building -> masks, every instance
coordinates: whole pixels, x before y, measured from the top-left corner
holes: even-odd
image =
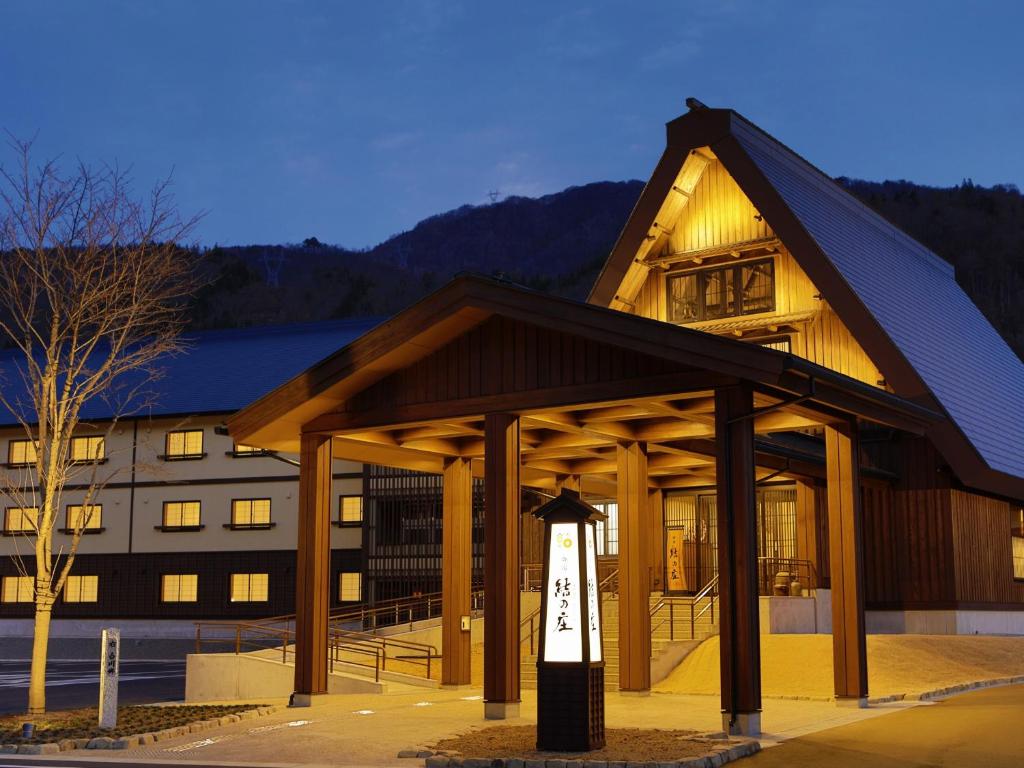
[[[326,648],[313,640],[326,631],[327,611],[317,597],[330,588],[330,565],[316,533],[330,523],[329,465],[341,458],[443,476],[444,681],[466,683],[468,639],[458,631],[472,591],[470,530],[474,477],[484,480],[485,712],[503,718],[519,706],[521,488],[572,489],[615,501],[621,689],[643,692],[650,687],[650,593],[660,572],[663,590],[691,591],[714,581],[720,600],[722,703],[727,729],[756,732],[760,709],[759,594],[785,563],[830,611],[837,699],[863,702],[867,695],[866,627],[889,631],[1024,632],[1021,519],[1024,490],[1024,366],[958,287],[950,266],[863,205],[795,153],[731,110],[699,108],[668,124],[667,147],[586,303],[562,300],[496,281],[462,277],[296,377],[302,385],[277,389],[228,419],[229,432],[242,443],[301,454],[298,559],[295,691],[300,701],[326,689]]]
[[[264,617],[293,611],[298,469],[266,452],[236,444],[218,429],[229,414],[373,327],[376,321],[336,321],[286,327],[190,333],[187,353],[167,359],[150,410],[122,418],[116,424],[97,402],[85,418],[71,447],[84,459],[95,459],[109,480],[91,514],[65,594],[55,606],[54,638],[72,633],[96,639],[101,618],[122,620],[127,637],[190,637],[195,619]],[[361,557],[363,465],[339,460],[333,468],[335,511],[330,541],[335,570],[332,598],[337,605],[362,599]],[[0,625],[5,637],[31,637],[32,581],[20,575],[12,555],[32,555],[30,505],[16,508],[8,497],[2,510],[3,538],[0,539]],[[6,481],[25,488],[33,446],[8,413],[0,430]],[[83,513],[81,480],[66,487],[65,529],[54,536],[54,550],[69,546],[71,519]],[[5,394],[14,399],[19,382],[9,357],[3,362]],[[81,469],[90,472],[97,465],[88,461]]]

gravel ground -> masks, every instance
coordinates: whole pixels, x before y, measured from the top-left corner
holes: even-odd
[[[709,741],[697,738],[695,731],[681,731],[623,728],[606,730],[606,747],[589,752],[549,752],[536,750],[536,726],[522,726],[498,726],[485,728],[440,741],[431,747],[437,751],[453,753],[469,758],[515,757],[525,759],[583,759],[601,761],[674,761],[702,755],[709,751]]]

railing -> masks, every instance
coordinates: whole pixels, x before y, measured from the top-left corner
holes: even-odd
[[[788,574],[785,594],[789,594],[789,584],[795,579],[800,582],[804,590],[816,589],[818,585],[818,576],[814,564],[809,560],[779,557],[758,557],[758,572],[759,594],[763,596],[770,596],[775,594],[774,588],[776,575],[783,572]]]
[[[521,575],[520,582],[521,590],[525,592],[540,591],[543,571],[543,563],[526,563],[521,565],[520,570]],[[597,561],[598,579],[603,583],[609,576],[618,572],[618,557],[599,557]],[[617,588],[617,580],[609,583],[607,591],[616,592]]]
[[[701,591],[691,598],[681,598],[663,597],[650,609],[652,634],[663,626],[667,625],[670,640],[683,639],[697,639],[697,627],[705,616],[708,616],[708,624],[712,627],[715,623],[715,612],[718,599],[718,579],[717,574]],[[688,635],[684,638],[682,628],[688,628]],[[678,626],[681,621],[684,627]]]
[[[536,637],[539,632],[540,618],[540,606],[521,620],[520,629],[520,645],[529,642],[529,655],[536,654]],[[614,568],[605,575],[599,583],[598,592],[603,595],[616,593],[618,586],[618,568]]]

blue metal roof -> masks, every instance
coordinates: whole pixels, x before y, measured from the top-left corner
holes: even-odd
[[[957,283],[953,267],[838,186],[834,181],[781,144],[743,120],[736,120],[732,129],[736,139],[809,234],[986,463],[995,470],[1024,478],[1024,365]]]
[[[356,319],[242,329],[192,332],[183,335],[189,349],[181,354],[164,358],[157,366],[163,373],[162,377],[148,388],[152,391],[152,405],[139,414],[121,414],[158,416],[234,412],[254,401],[354,340],[379,324],[380,319]],[[26,401],[24,384],[19,373],[18,354],[11,349],[0,352],[0,384],[9,402]],[[94,398],[83,411],[82,418],[100,420],[113,417],[110,406],[101,400]],[[0,425],[16,424],[13,415],[4,407],[0,413]]]

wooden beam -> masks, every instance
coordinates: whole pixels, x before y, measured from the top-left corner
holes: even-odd
[[[754,447],[753,421],[749,416],[753,410],[753,395],[748,385],[720,389],[716,392],[717,462],[717,511],[720,611],[720,656],[723,729],[730,734],[757,735],[760,731],[761,690]]]
[[[447,460],[443,470],[442,506],[442,684],[452,686],[471,684],[471,632],[461,628],[461,618],[471,614],[473,476],[471,460],[458,457]]]
[[[518,716],[520,697],[520,637],[519,549],[520,501],[520,422],[518,416],[496,413],[485,417],[485,597],[484,682],[485,715],[486,719],[502,719]]]
[[[830,565],[831,581],[835,694],[837,700],[852,700],[866,706],[868,688],[863,579],[863,526],[860,493],[857,426],[852,423],[842,428],[825,427]]]
[[[651,688],[650,663],[651,654],[649,558],[649,508],[647,466],[647,446],[641,442],[630,442],[617,445],[617,460],[618,464],[617,489],[619,536],[619,686],[622,691],[645,692]]]
[[[742,252],[766,249],[775,249],[781,245],[779,238],[769,237],[698,249],[670,253],[663,256],[654,258],[648,257],[646,261],[650,265],[665,265],[688,261],[694,261],[721,256],[729,256],[738,257]]]
[[[330,601],[330,520],[332,505],[332,442],[329,436],[303,434],[301,438],[298,509],[298,539],[296,561],[294,705],[310,706],[312,696],[327,692],[327,659],[328,621]]]

